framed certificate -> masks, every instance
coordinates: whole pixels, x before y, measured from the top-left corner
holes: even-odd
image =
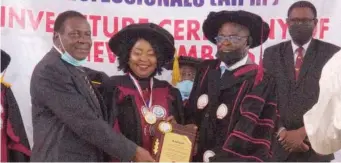
[[[194,124],[186,125],[182,125],[165,121],[161,121],[156,124],[155,137],[154,137],[152,149],[152,154],[158,162],[191,162],[192,157],[196,138],[197,128]]]

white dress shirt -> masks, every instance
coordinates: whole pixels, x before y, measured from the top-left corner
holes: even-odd
[[[233,65],[229,67],[223,62],[221,62],[220,67],[221,69],[225,69],[221,71],[221,74],[223,74],[225,70],[226,69],[230,71],[232,71],[246,64],[248,59],[248,55],[247,55],[239,61],[234,64]]]
[[[294,62],[296,65],[296,61],[298,54],[297,49],[298,51],[299,46],[297,45],[292,41],[291,42],[293,50],[294,58]],[[311,40],[302,46],[303,50],[303,57],[304,57],[307,50],[311,42]]]
[[[339,51],[327,62],[322,71],[321,77],[319,82],[320,90],[318,102],[304,115],[304,125],[310,142],[313,148],[317,153],[327,155],[335,152],[341,149],[341,51]]]

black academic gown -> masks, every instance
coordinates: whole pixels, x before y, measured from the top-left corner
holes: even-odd
[[[30,160],[31,151],[30,148],[23,122],[18,105],[11,89],[9,85],[4,85],[6,84],[1,83],[1,104],[3,108],[1,115],[1,162],[29,162]]]
[[[118,130],[129,139],[136,143],[138,145],[144,147],[148,149],[149,147],[144,145],[144,138],[150,135],[150,129],[144,120],[142,115],[141,108],[144,104],[142,99],[132,80],[127,74],[123,76],[113,76],[108,80],[103,83],[102,88],[103,86],[102,92],[105,102],[108,108],[114,110],[114,114],[116,125],[116,130]],[[158,116],[164,116],[157,119],[165,118],[172,115],[179,124],[184,124],[184,114],[180,92],[175,88],[171,86],[168,82],[159,80],[154,78],[153,94],[153,98],[152,102],[153,106],[160,106],[166,110],[166,114],[161,114]],[[143,90],[150,87],[149,83],[150,79],[139,79],[135,76],[139,82]]]
[[[216,161],[220,162],[235,161],[243,162],[252,161],[267,161],[271,156],[271,142],[274,137],[275,129],[278,117],[277,110],[275,80],[265,72],[262,82],[254,87],[254,82],[257,71],[258,65],[254,64],[247,64],[231,72],[226,71],[221,78],[220,65],[220,61],[216,60],[207,60],[202,63],[197,74],[190,97],[185,110],[186,123],[191,123],[195,122],[199,127],[198,152],[193,161],[203,161],[203,153],[208,150],[214,151],[215,156],[210,158],[210,161]],[[224,103],[228,109],[227,115],[221,119],[217,119],[217,109]],[[198,109],[198,102],[202,95],[208,95],[208,104],[202,109]]]

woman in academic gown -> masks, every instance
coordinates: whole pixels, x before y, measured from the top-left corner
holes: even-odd
[[[180,92],[166,81],[162,81],[155,78],[155,74],[160,74],[165,63],[173,59],[175,51],[174,42],[174,38],[168,31],[157,25],[152,23],[147,23],[143,24],[133,24],[126,27],[120,31],[110,39],[109,44],[111,50],[118,56],[119,70],[123,70],[126,74],[121,76],[113,76],[108,80],[103,83],[103,96],[108,109],[113,109],[115,116],[115,128],[128,138],[147,150],[151,151],[153,127],[157,120],[167,119],[172,116],[178,124],[184,124],[184,114]]]

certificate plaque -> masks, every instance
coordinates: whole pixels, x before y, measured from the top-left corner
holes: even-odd
[[[153,140],[152,153],[155,159],[159,162],[191,162],[192,157],[196,138],[197,127],[193,124],[187,125],[182,125],[170,122],[161,121],[156,124],[155,132],[155,136]]]

